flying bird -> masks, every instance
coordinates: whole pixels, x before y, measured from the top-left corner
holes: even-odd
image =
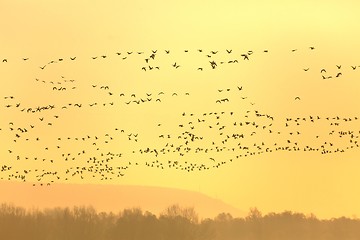
[[[242,54],[240,55],[244,57],[244,60],[249,60],[248,55],[244,54]]]

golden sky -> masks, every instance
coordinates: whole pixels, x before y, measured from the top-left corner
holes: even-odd
[[[0,76],[2,84],[0,88],[0,156],[2,168],[0,175],[1,180],[21,181],[21,177],[39,187],[41,183],[92,183],[170,187],[197,191],[219,199],[240,209],[256,206],[264,212],[289,210],[313,213],[320,217],[354,216],[360,214],[360,193],[357,186],[360,179],[358,172],[360,155],[357,141],[360,134],[360,96],[360,72],[359,48],[360,3],[356,1],[180,1],[134,1],[96,0],[90,1],[0,0]]]

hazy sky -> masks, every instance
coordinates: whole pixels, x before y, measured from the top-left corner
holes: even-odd
[[[2,84],[0,88],[0,156],[2,168],[0,179],[20,182],[23,175],[27,181],[46,184],[51,182],[92,183],[159,186],[194,190],[220,199],[240,209],[256,206],[264,212],[289,210],[313,213],[320,217],[360,215],[359,167],[360,152],[357,146],[360,127],[360,80],[359,14],[360,4],[356,1],[180,1],[126,1],[104,0],[82,1],[0,0],[0,77]]]

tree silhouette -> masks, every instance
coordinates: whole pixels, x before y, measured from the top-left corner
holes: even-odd
[[[0,204],[0,239],[21,240],[19,239],[40,240],[76,240],[80,239],[101,240],[182,240],[290,240],[329,240],[348,239],[355,240],[360,239],[360,220],[342,217],[328,220],[319,220],[313,215],[305,216],[304,214],[287,211],[280,213],[271,213],[264,215],[256,208],[251,208],[247,216],[243,218],[234,218],[228,213],[220,213],[213,219],[208,218],[200,221],[197,214],[193,208],[180,207],[179,205],[172,205],[165,209],[158,217],[150,212],[144,212],[139,208],[125,209],[117,214],[102,212],[98,213],[91,207],[56,208],[42,210],[34,209],[28,210],[9,204]]]

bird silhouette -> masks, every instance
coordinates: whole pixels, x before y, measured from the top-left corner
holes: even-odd
[[[247,54],[241,54],[242,57],[244,57],[244,60],[249,60],[249,58]]]

